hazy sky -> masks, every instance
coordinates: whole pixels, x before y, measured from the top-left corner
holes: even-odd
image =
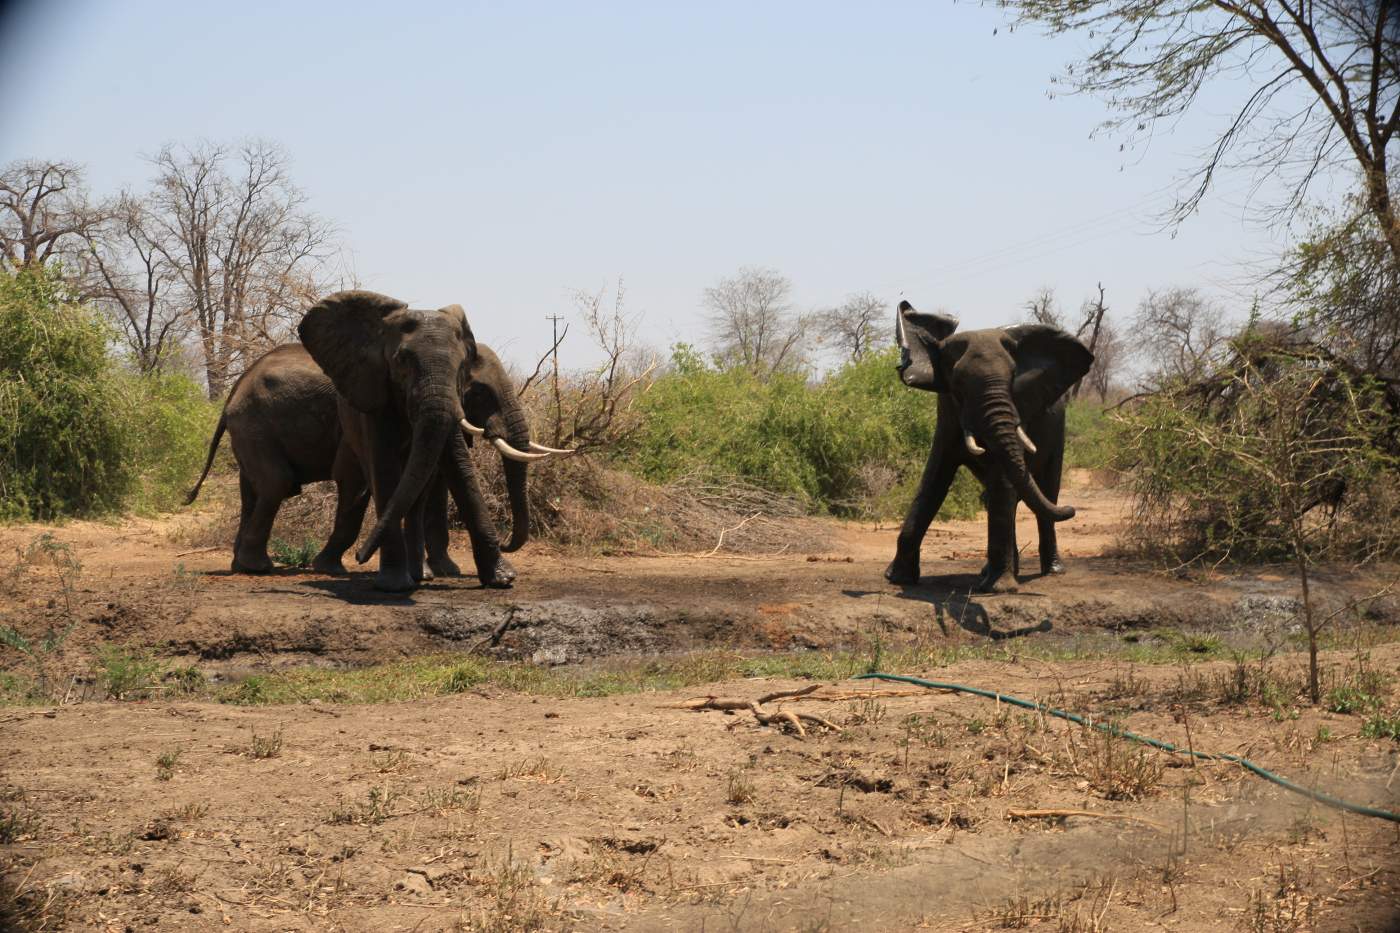
[[[1169,237],[1152,222],[1182,172],[1248,88],[1221,88],[1148,149],[1124,154],[1116,138],[1089,139],[1105,111],[1097,99],[1049,97],[1050,80],[1079,46],[1008,27],[1003,11],[967,3],[237,3],[44,1],[28,3],[0,24],[0,163],[26,156],[81,161],[96,193],[146,185],[153,172],[144,158],[165,143],[264,137],[283,144],[314,210],[338,225],[360,283],[423,307],[462,302],[479,337],[521,363],[548,346],[548,313],[571,313],[570,292],[625,279],[629,310],[645,313],[642,336],[657,347],[704,337],[701,290],[745,264],[774,267],[792,278],[800,307],[824,307],[857,290],[953,311],[969,327],[1013,322],[1030,294],[1048,284],[1073,307],[1102,280],[1112,308],[1129,314],[1147,288],[1199,284],[1248,303],[1238,286],[1244,265],[1281,250],[1288,236],[1245,221],[1248,176],[1226,175],[1206,211]],[[590,357],[571,335],[565,364]]]

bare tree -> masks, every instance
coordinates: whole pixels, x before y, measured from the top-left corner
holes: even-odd
[[[211,399],[221,397],[234,377],[263,350],[287,339],[300,313],[321,291],[320,277],[331,248],[332,228],[309,212],[304,195],[289,181],[287,155],[270,143],[255,140],[233,149],[207,143],[192,149],[166,147],[152,160],[159,172],[149,203],[153,241],[173,271],[196,330]]]
[[[137,197],[124,193],[104,223],[88,232],[85,281],[92,301],[104,309],[119,325],[139,371],[148,373],[162,368],[189,332],[190,316],[178,286],[177,272],[154,236],[147,206]]]
[[[703,297],[711,330],[711,342],[718,358],[725,365],[742,367],[760,378],[767,378],[774,373],[799,369],[804,361],[799,342],[809,318],[795,313],[790,301],[792,281],[775,270],[756,267],[744,267],[734,276],[722,280],[715,286],[705,289]]]
[[[1026,23],[1036,24],[1052,34],[1076,33],[1087,37],[1090,51],[1060,79],[1074,91],[1102,96],[1114,111],[1104,128],[1127,133],[1130,142],[1151,137],[1160,121],[1171,122],[1188,110],[1211,78],[1241,91],[1242,100],[1189,177],[1169,216],[1178,222],[1191,214],[1207,194],[1218,170],[1229,166],[1252,168],[1258,180],[1279,178],[1288,192],[1272,206],[1276,218],[1286,218],[1305,201],[1311,181],[1327,169],[1348,164],[1359,173],[1365,208],[1373,216],[1394,260],[1400,262],[1400,240],[1388,152],[1400,122],[1400,6],[1388,0],[1028,0],[1003,0]]]
[[[1085,387],[1098,395],[1101,401],[1106,399],[1114,375],[1122,361],[1121,345],[1116,330],[1108,316],[1108,308],[1104,299],[1104,290],[1101,284],[1097,286],[1097,296],[1086,299],[1081,306],[1081,322],[1074,331],[1075,336],[1085,344],[1094,355],[1094,362],[1085,377],[1070,390],[1070,397],[1075,399]],[[1052,288],[1042,287],[1024,306],[1029,321],[1069,330]]]
[[[1057,305],[1054,290],[1048,287],[1042,287],[1024,306],[1029,321],[1064,329],[1063,319]]]
[[[568,373],[559,369],[559,348],[570,330],[567,322],[561,332],[558,326],[563,317],[550,317],[555,325],[553,345],[541,356],[532,374],[521,383],[519,394],[529,407],[532,394],[547,386],[546,415],[552,424],[547,431],[554,446],[566,446],[582,451],[621,444],[641,426],[640,415],[635,405],[649,386],[658,361],[641,351],[635,341],[642,314],[626,311],[624,287],[620,278],[609,302],[607,286],[597,292],[576,291],[572,294],[575,309],[596,349],[602,352],[603,363],[589,370]],[[548,383],[540,378],[548,363],[554,371]]]
[[[71,163],[29,159],[10,163],[0,173],[0,260],[14,268],[41,265],[52,259],[67,258],[84,250],[87,239],[108,215],[107,206],[91,202],[85,187],[81,168]]]
[[[835,346],[844,361],[858,362],[871,350],[881,319],[888,313],[885,303],[868,291],[849,295],[841,305],[818,313],[816,320],[820,333]]]
[[[1124,345],[1117,328],[1111,320],[1105,319],[1100,326],[1094,351],[1094,362],[1080,384],[1096,395],[1101,402],[1106,402],[1110,394],[1114,389],[1114,380],[1122,365],[1125,356]]]
[[[1209,366],[1215,354],[1223,348],[1226,337],[1223,311],[1193,288],[1174,288],[1150,293],[1140,303],[1133,325],[1138,355],[1148,368],[1147,381],[1158,386],[1165,382],[1197,379]]]

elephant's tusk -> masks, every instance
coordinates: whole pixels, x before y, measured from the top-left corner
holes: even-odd
[[[896,314],[896,335],[897,345],[902,348],[907,348],[908,346],[904,325],[902,309],[897,309]]]
[[[571,455],[577,453],[577,449],[561,449],[553,448],[531,441],[529,446],[531,451],[554,455]]]
[[[969,452],[975,456],[980,456],[986,452],[984,448],[978,445],[975,439],[970,431],[964,431],[964,442]]]
[[[1021,426],[1018,425],[1016,431],[1020,440],[1028,451],[1033,455],[1037,453],[1037,448]]]
[[[513,447],[503,439],[498,437],[490,440],[503,457],[522,462],[531,462],[546,459],[555,455],[551,453],[531,453],[523,452]]]
[[[461,427],[473,436],[479,437],[485,435],[485,429],[476,426],[469,422],[467,418],[463,417],[460,422]]]

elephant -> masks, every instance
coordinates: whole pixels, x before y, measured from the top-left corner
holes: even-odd
[[[337,482],[338,499],[334,531],[311,565],[320,573],[343,574],[342,556],[358,535],[369,497],[365,464],[374,462],[360,412],[339,397],[334,383],[301,343],[275,348],[253,364],[233,386],[212,439],[203,472],[185,501],[193,503],[208,473],[223,434],[227,429],[239,465],[242,508],[231,568],[236,572],[262,573],[272,568],[265,548],[273,521],[283,499],[298,494],[304,483],[333,479]],[[512,517],[511,539],[499,550],[514,552],[528,540],[529,514],[526,493],[526,463],[562,452],[530,442],[527,424],[510,379],[495,354],[485,344],[476,344],[461,402],[470,434],[491,442],[501,452]],[[422,572],[421,562],[411,562],[411,579],[460,574],[447,551],[447,478],[438,470],[427,491],[422,526],[428,573]],[[488,561],[477,569],[485,585],[510,585],[509,564],[493,565]],[[490,545],[479,543],[474,533],[473,551],[489,558]],[[468,521],[470,532],[480,530]]]
[[[1037,518],[1042,575],[1065,572],[1057,548],[1056,524],[1074,516],[1074,507],[1058,504],[1064,450],[1066,392],[1089,371],[1094,355],[1075,337],[1053,326],[1035,324],[957,332],[958,320],[939,314],[921,313],[902,300],[896,312],[896,335],[902,354],[897,370],[904,385],[938,394],[937,424],[924,472],[899,534],[895,556],[885,572],[886,579],[895,584],[915,584],[919,580],[921,543],[960,466],[967,466],[983,485],[988,525],[987,560],[974,586],[978,592],[998,592],[1013,588],[1020,568],[1014,517],[1018,501],[1025,501]]]

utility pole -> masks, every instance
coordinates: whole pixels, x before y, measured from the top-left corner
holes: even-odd
[[[559,373],[558,348],[560,340],[558,324],[563,318],[558,315],[550,315],[546,317],[551,323],[553,328],[552,361],[552,388],[555,410],[554,432],[552,442],[554,446],[561,446],[562,438],[562,406],[559,385]]]

